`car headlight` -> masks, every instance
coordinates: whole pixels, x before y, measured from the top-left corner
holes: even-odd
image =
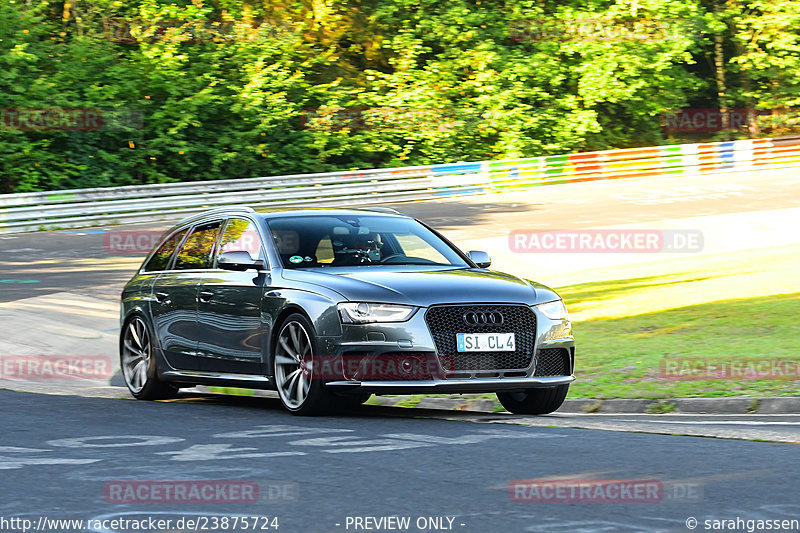
[[[540,304],[536,306],[538,310],[548,318],[553,320],[568,319],[568,312],[562,300],[557,300],[551,302]]]
[[[411,306],[392,304],[381,304],[361,302],[346,302],[338,304],[339,313],[344,323],[362,323],[385,322],[402,322],[409,319],[413,315],[417,308]]]

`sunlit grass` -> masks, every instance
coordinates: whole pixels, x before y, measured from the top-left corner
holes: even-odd
[[[212,392],[221,394],[241,396],[254,396],[254,390],[252,389],[229,387],[210,386],[209,389]]]
[[[718,301],[763,297],[797,292],[800,288],[800,245],[733,252],[709,256],[688,256],[684,259],[628,266],[617,268],[615,277],[606,278],[611,272],[607,271],[597,272],[600,281],[559,286],[558,290],[566,302],[574,321],[579,323],[599,318],[615,318],[638,315]]]
[[[577,380],[571,388],[570,397],[612,398],[649,398],[746,395],[794,395],[800,393],[800,379],[696,380],[669,380],[660,378],[660,365],[664,357],[725,362],[754,358],[774,360],[798,360],[797,342],[800,337],[800,246],[745,251],[704,257],[687,257],[680,271],[566,286],[558,289],[571,309],[577,346],[576,369]]]
[[[680,358],[689,361],[711,360],[717,362],[730,362],[754,358],[775,361],[798,361],[797,341],[800,337],[800,293],[786,295],[715,302],[620,318],[587,320],[575,323],[577,380],[571,388],[570,397],[609,398],[613,397],[642,398],[748,395],[796,395],[800,390],[800,379],[758,379],[736,380],[724,379],[690,380],[662,379],[660,370],[663,357]]]

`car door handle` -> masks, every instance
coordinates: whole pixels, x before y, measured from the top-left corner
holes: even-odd
[[[159,292],[158,292],[154,294],[156,301],[162,304],[166,304],[170,303],[169,293]]]
[[[199,294],[199,298],[202,302],[206,302],[210,301],[213,297],[214,293],[210,291],[201,291]]]

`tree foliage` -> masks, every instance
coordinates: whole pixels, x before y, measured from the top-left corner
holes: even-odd
[[[0,107],[4,112],[0,137],[0,192],[11,192],[229,178],[514,157],[658,144],[679,140],[665,135],[660,122],[665,111],[693,105],[791,110],[800,99],[800,8],[794,0],[510,0],[256,0],[248,2],[229,0],[1,0],[0,5]],[[40,113],[60,114],[64,116],[79,110],[99,111],[103,126],[70,128],[44,123]]]

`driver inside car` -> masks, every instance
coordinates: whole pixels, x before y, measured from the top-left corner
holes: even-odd
[[[335,258],[332,265],[355,265],[365,263],[376,263],[380,261],[381,257],[381,249],[382,244],[378,233],[373,232],[371,233],[354,235],[348,242],[339,236],[338,242],[334,242]]]
[[[381,260],[381,247],[380,236],[376,233],[371,233],[367,235],[359,235],[355,237],[354,248],[360,252],[366,252],[367,257],[369,258],[371,262],[376,262]]]

